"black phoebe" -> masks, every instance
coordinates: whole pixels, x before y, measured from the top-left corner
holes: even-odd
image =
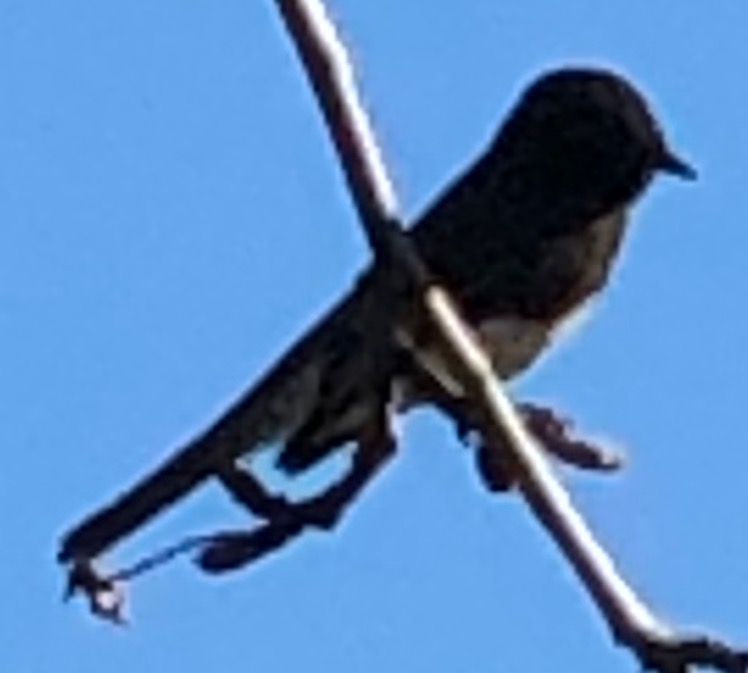
[[[544,74],[528,88],[483,156],[414,224],[409,234],[430,271],[454,296],[465,317],[479,331],[499,376],[508,380],[526,369],[549,343],[556,327],[572,312],[603,287],[625,231],[628,207],[646,188],[658,170],[690,178],[695,173],[668,148],[662,132],[640,93],[623,77],[600,69],[566,68]],[[366,273],[356,288],[289,351],[273,369],[205,432],[165,462],[161,468],[63,538],[60,561],[93,557],[211,476],[217,476],[241,500],[257,500],[257,513],[273,516],[272,498],[251,496],[253,481],[233,469],[234,462],[268,444],[281,445],[278,466],[291,474],[302,471],[349,441],[356,445],[351,473],[313,504],[321,507],[320,522],[330,524],[369,478],[393,447],[381,414],[386,402],[398,413],[420,403],[439,403],[444,396],[459,400],[460,391],[427,343],[418,342],[418,364],[406,329],[398,331],[384,358],[372,353],[371,333],[380,332],[372,322],[393,319],[386,311],[376,311],[379,290],[376,274]]]

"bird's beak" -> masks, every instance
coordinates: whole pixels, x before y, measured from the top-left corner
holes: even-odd
[[[697,176],[695,169],[668,149],[664,148],[656,168],[662,171],[688,180],[694,180]]]

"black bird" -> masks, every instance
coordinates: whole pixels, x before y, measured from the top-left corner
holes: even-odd
[[[628,209],[660,171],[691,179],[695,172],[672,152],[643,96],[624,77],[602,69],[566,68],[543,74],[526,90],[485,153],[416,222],[408,233],[433,276],[450,290],[467,320],[478,330],[499,377],[510,379],[525,370],[548,345],[558,324],[604,286],[626,229]],[[354,289],[283,357],[278,364],[210,427],[139,484],[66,535],[59,556],[61,562],[93,557],[213,475],[258,513],[271,518],[283,508],[248,475],[233,468],[236,461],[269,444],[280,445],[279,467],[289,473],[301,472],[349,441],[357,445],[350,473],[302,510],[322,525],[331,525],[394,447],[384,409],[401,412],[416,404],[458,401],[461,394],[440,357],[426,342],[418,342],[418,362],[407,330],[399,329],[382,353],[382,340],[372,338],[392,316],[383,309],[381,278],[368,271]]]

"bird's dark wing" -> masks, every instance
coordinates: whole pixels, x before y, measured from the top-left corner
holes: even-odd
[[[349,357],[360,350],[359,336],[365,327],[361,313],[363,288],[359,285],[299,341],[260,382],[243,395],[207,430],[169,458],[151,474],[63,537],[59,558],[62,563],[78,558],[92,558],[145,523],[159,512],[184,497],[215,472],[218,466],[248,454],[266,444],[287,441],[312,418],[319,414],[320,404],[335,404],[333,386],[339,384],[341,375],[355,381],[362,381],[354,372],[343,371],[350,366],[354,366],[357,359]]]

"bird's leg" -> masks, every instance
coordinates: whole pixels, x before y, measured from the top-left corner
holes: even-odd
[[[599,471],[611,471],[619,468],[624,460],[620,455],[591,441],[572,436],[573,423],[551,408],[531,403],[518,404],[518,410],[532,436],[538,441],[546,452],[561,462],[580,469]],[[429,377],[427,381],[422,371],[418,383],[427,390],[430,401],[454,421],[459,438],[464,442],[470,442],[477,424],[474,411],[463,399],[450,394]],[[487,447],[479,437],[477,444],[477,457],[479,472],[490,491],[502,492],[512,488],[516,481],[510,452],[499,447]]]
[[[223,464],[216,472],[216,476],[233,499],[256,516],[265,519],[272,524],[284,525],[288,522],[329,530],[334,527],[345,510],[395,451],[395,441],[389,427],[380,421],[372,421],[358,439],[350,468],[343,477],[326,488],[322,493],[294,503],[283,496],[271,494],[257,477],[235,462]]]
[[[560,416],[556,411],[551,408],[524,402],[517,407],[529,431],[547,453],[562,462],[582,470],[609,471],[617,469],[622,465],[622,457],[606,448],[583,439],[576,438],[570,434],[573,426],[569,420]],[[496,447],[488,447],[482,441],[478,448],[477,461],[479,472],[485,484],[491,491],[502,492],[512,487],[516,481],[510,452],[506,450],[496,451]]]
[[[350,468],[342,478],[331,485],[320,494],[290,505],[293,511],[292,516],[296,517],[307,526],[328,530],[334,528],[347,508],[361,493],[365,487],[393,455],[396,449],[396,444],[388,412],[383,408],[379,418],[371,421],[362,432],[357,441]]]
[[[560,415],[552,408],[529,403],[519,404],[519,410],[529,430],[542,444],[549,453],[563,462],[584,470],[606,471],[615,470],[622,466],[624,458],[620,453],[582,438],[576,438],[570,434],[574,427],[572,421]]]
[[[396,447],[387,412],[383,407],[379,419],[370,423],[358,439],[350,471],[320,494],[299,502],[290,502],[283,498],[269,494],[256,477],[236,464],[225,464],[216,475],[234,499],[256,515],[265,518],[266,522],[251,530],[228,531],[214,535],[202,548],[196,560],[199,566],[207,572],[218,573],[238,569],[281,548],[309,527],[330,530],[338,523],[343,513],[393,453]]]
[[[228,461],[218,466],[215,473],[221,484],[235,501],[247,509],[255,516],[268,520],[279,520],[288,515],[288,510],[293,506],[285,497],[270,493],[259,479],[250,471],[234,461]]]

